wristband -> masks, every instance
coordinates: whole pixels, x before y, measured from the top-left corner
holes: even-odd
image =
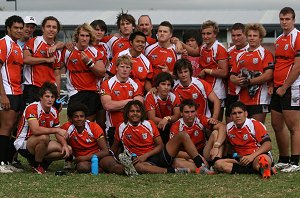
[[[95,65],[93,62],[89,67],[90,69],[94,67]]]
[[[213,70],[211,68],[209,74],[211,75]]]
[[[90,67],[93,63],[92,59],[90,59],[86,65],[86,66]]]

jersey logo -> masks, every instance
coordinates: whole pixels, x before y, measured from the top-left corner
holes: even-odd
[[[284,50],[288,50],[289,44],[286,44],[284,48]]]
[[[258,64],[258,58],[253,58],[253,64]]]
[[[14,52],[17,56],[18,55],[18,51],[16,50],[14,50]]]
[[[246,140],[244,141],[248,140],[248,134],[244,134],[246,135],[243,135],[243,140]]]
[[[133,91],[129,91],[128,94],[129,96],[133,96]]]
[[[208,64],[211,60],[211,58],[209,57],[207,57],[206,61]]]
[[[235,135],[234,134],[230,134],[228,135],[230,139],[236,138],[235,137]]]
[[[86,141],[88,143],[92,142],[91,139],[87,138]]]
[[[299,99],[299,97],[295,96],[297,97],[293,97],[292,100],[295,104]]]
[[[118,90],[114,90],[114,94],[117,96],[121,95],[120,94],[120,91]]]
[[[40,54],[44,57],[46,57],[46,51],[44,50],[40,50]]]
[[[172,61],[172,57],[167,57],[166,61],[167,63],[171,63]]]
[[[138,67],[138,72],[143,72],[143,67],[141,66]]]
[[[121,48],[125,45],[122,43],[118,43],[118,47]]]
[[[199,134],[200,133],[196,130],[194,133],[194,137],[195,135],[197,137]]]
[[[52,127],[54,122],[55,121],[50,121],[50,126]]]
[[[70,61],[74,64],[77,64],[78,63],[78,59],[73,59]]]
[[[78,138],[75,136],[73,139],[77,142],[78,142]]]
[[[132,135],[131,134],[127,134],[126,137],[129,141],[132,137]]]
[[[147,139],[147,133],[143,133],[142,136],[142,137],[144,140]]]
[[[154,55],[151,55],[152,60],[158,59],[156,58],[159,57],[155,54],[152,54]]]
[[[193,99],[197,99],[198,98],[198,94],[197,93],[193,93],[192,96]]]
[[[45,126],[45,123],[47,123],[43,120],[41,120],[40,124],[41,122],[41,126]]]

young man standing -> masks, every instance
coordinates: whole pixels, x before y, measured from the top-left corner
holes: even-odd
[[[105,76],[105,66],[102,60],[104,56],[101,52],[91,45],[95,39],[94,31],[92,27],[86,23],[84,23],[76,28],[74,36],[76,43],[73,52],[65,49],[62,54],[62,59],[64,64],[66,68],[67,84],[66,84],[69,94],[69,101],[68,106],[72,106],[74,102],[75,103],[83,103],[88,107],[89,111],[87,115],[87,119],[91,121],[95,121],[97,111],[99,111],[101,107],[99,93],[98,93],[100,88],[99,86],[101,78]]]
[[[21,84],[21,74],[23,63],[23,55],[22,50],[18,44],[17,45],[17,40],[21,38],[23,34],[24,21],[21,17],[14,15],[7,18],[5,22],[5,28],[7,35],[0,40],[0,66],[1,70],[0,81],[0,173],[9,173],[17,170],[7,163],[10,162],[11,164],[12,154],[10,148],[11,136],[13,132],[14,127],[17,123],[18,113],[22,111],[23,105],[22,91]]]
[[[234,150],[238,156],[234,159],[221,159],[215,162],[214,168],[221,172],[230,173],[232,174],[237,173],[248,173],[246,174],[256,173],[256,172],[261,174],[262,178],[270,178],[272,171],[271,163],[272,165],[272,156],[270,152],[272,148],[271,141],[269,136],[264,125],[260,122],[256,120],[247,118],[247,112],[246,107],[243,103],[239,102],[234,102],[231,107],[231,118],[233,121],[227,124],[227,140],[232,146]]]
[[[151,19],[149,15],[141,15],[138,20],[138,22],[137,29],[142,32],[147,36],[152,37],[152,33],[153,27]]]
[[[116,128],[115,139],[112,149],[116,154],[123,144],[125,151],[130,154],[136,154],[137,156],[132,162],[138,173],[163,173],[190,172],[190,170],[185,168],[183,169],[173,168],[172,165],[174,160],[181,148],[184,148],[195,163],[197,168],[197,173],[207,173],[205,164],[205,160],[197,151],[188,134],[183,132],[176,135],[164,146],[156,126],[151,120],[145,120],[146,114],[143,104],[139,101],[135,100],[127,103],[123,113],[124,121]],[[126,158],[123,154],[119,158]]]
[[[106,111],[106,133],[110,147],[114,140],[115,129],[119,123],[123,122],[122,112],[124,107],[129,101],[136,100],[143,102],[143,96],[142,89],[139,84],[132,80],[129,76],[131,72],[133,63],[131,59],[128,55],[124,55],[117,58],[116,64],[116,75],[109,79],[104,81],[101,85],[101,101],[103,106]]]
[[[27,41],[31,38],[32,38],[32,36],[36,28],[37,24],[37,23],[34,17],[30,16],[26,16],[24,19],[24,29],[23,36],[19,39],[18,40],[18,44],[20,45],[21,49],[24,49],[24,47]]]
[[[54,102],[58,96],[57,87],[53,84],[49,82],[45,82],[40,89],[39,96],[40,94],[40,101],[32,103],[26,107],[21,120],[18,127],[18,132],[17,137],[14,143],[15,147],[22,156],[26,158],[32,167],[32,171],[39,174],[44,174],[46,170],[52,161],[57,160],[68,157],[72,152],[71,148],[67,144],[66,139],[68,135],[66,130],[59,128],[59,122],[58,111],[53,106]],[[57,141],[49,139],[51,134],[55,135]]]
[[[299,92],[300,78],[300,33],[295,27],[295,13],[293,9],[289,7],[284,7],[279,14],[280,25],[283,30],[283,34],[278,37],[276,41],[275,56],[274,79],[274,89],[271,90],[272,96],[270,105],[271,109],[271,114],[272,126],[275,132],[277,143],[279,150],[279,159],[276,168],[285,168],[283,172],[292,172],[300,170],[299,162],[300,150],[300,96]],[[291,147],[291,155],[288,153]]]

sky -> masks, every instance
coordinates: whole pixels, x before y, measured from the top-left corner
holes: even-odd
[[[283,7],[288,6],[292,7],[296,10],[300,8],[300,1],[298,0],[228,0],[149,0],[82,0],[17,0],[17,10],[21,11],[36,10],[121,10],[122,7],[124,11],[125,10],[145,10],[152,9],[150,10],[169,9],[167,10],[178,9],[188,10],[197,9],[235,9],[250,10],[248,9],[257,10],[279,10]],[[7,11],[11,11],[15,10],[15,2],[0,0],[0,7]]]

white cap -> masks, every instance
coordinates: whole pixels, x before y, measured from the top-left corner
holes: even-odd
[[[37,23],[34,17],[32,16],[25,16],[24,21],[25,24],[33,24],[37,25]]]

